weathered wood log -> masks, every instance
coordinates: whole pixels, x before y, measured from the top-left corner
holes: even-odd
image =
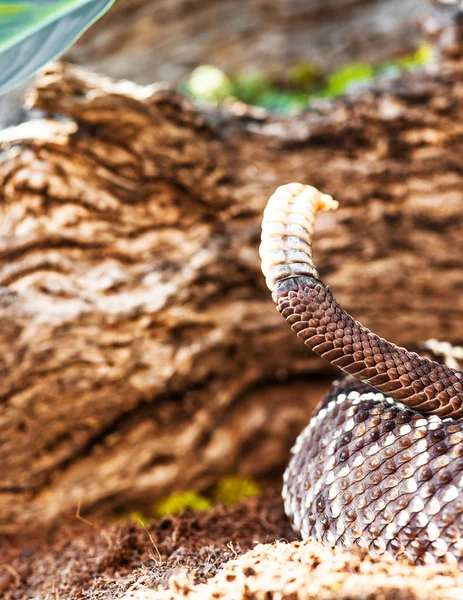
[[[457,341],[463,337],[463,299],[461,288],[463,169],[460,122],[463,116],[460,46],[450,44],[434,70],[380,82],[370,91],[313,109],[297,117],[282,120],[236,104],[225,110],[199,109],[167,86],[143,87],[105,80],[69,66],[59,65],[42,74],[29,105],[66,119],[33,121],[2,133],[2,161],[0,165],[0,399],[0,532],[13,532],[25,527],[48,526],[82,502],[83,512],[96,513],[147,505],[174,489],[210,486],[218,476],[231,471],[260,475],[286,464],[288,449],[326,385],[321,364],[283,325],[266,290],[257,255],[262,209],[275,186],[293,180],[312,183],[340,200],[338,212],[322,214],[317,224],[316,263],[343,305],[366,325],[402,345],[433,337]]]

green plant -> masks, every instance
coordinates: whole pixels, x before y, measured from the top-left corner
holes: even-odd
[[[396,59],[395,62],[398,67],[403,70],[408,70],[419,67],[423,66],[429,63],[432,57],[433,52],[432,45],[427,42],[423,42],[413,53],[405,55]]]
[[[275,81],[260,73],[247,74],[239,73],[234,76],[228,76],[216,67],[208,65],[200,66],[193,72],[183,90],[195,98],[203,99],[218,104],[228,97],[233,97],[247,104],[259,106],[274,111],[287,113],[304,109],[316,98],[334,99],[344,94],[356,86],[364,84],[383,74],[394,74],[424,66],[430,61],[432,54],[432,46],[425,41],[413,52],[381,63],[375,66],[364,63],[349,63],[323,77],[311,62],[303,62],[297,63]]]
[[[188,509],[201,512],[207,512],[217,503],[223,504],[227,506],[232,506],[244,498],[254,497],[260,494],[261,490],[257,482],[250,478],[238,475],[230,475],[221,478],[207,496],[203,496],[192,490],[188,490],[175,492],[166,497],[155,504],[150,514],[146,514],[138,511],[131,512],[121,515],[119,520],[130,520],[146,526],[153,518],[160,518],[167,515],[176,516]]]
[[[322,91],[321,95],[333,98],[340,96],[346,93],[350,87],[355,84],[371,81],[375,75],[375,71],[373,67],[365,63],[350,63],[328,75],[327,80],[327,85]]]
[[[216,103],[220,102],[232,94],[232,85],[230,80],[221,70],[214,66],[210,65],[201,65],[192,72],[186,86],[188,92],[196,98]]]
[[[231,506],[235,504],[243,498],[254,497],[260,494],[260,486],[253,480],[249,478],[237,475],[231,475],[222,478],[217,484],[214,491],[214,498],[216,501],[228,506]]]
[[[248,104],[262,105],[261,99],[272,90],[270,79],[262,74],[254,73],[252,74],[237,74],[232,81],[232,95],[242,101]]]
[[[30,77],[43,66],[60,55],[113,4],[113,0],[0,0],[0,94],[4,93]]]
[[[158,518],[168,515],[174,516],[183,512],[187,509],[204,512],[210,511],[212,503],[206,498],[191,490],[180,492],[175,492],[155,505],[153,511],[153,515]]]
[[[288,81],[298,90],[308,92],[313,92],[320,84],[320,73],[314,64],[310,62],[300,62],[291,67],[288,72]]]

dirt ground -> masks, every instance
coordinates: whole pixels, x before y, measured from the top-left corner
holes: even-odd
[[[127,521],[102,528],[96,524],[74,518],[66,525],[44,539],[29,536],[4,542],[0,550],[0,598],[7,600],[338,600],[461,600],[463,596],[463,573],[457,566],[437,565],[417,567],[387,559],[375,559],[359,552],[334,551],[313,541],[298,542],[283,511],[279,485],[266,486],[260,496],[243,500],[233,507],[216,506],[207,513],[187,511],[178,517],[163,517],[146,526]]]
[[[47,599],[59,600],[68,599],[77,600],[120,599],[137,581],[154,590],[164,587],[171,576],[183,568],[187,570],[194,583],[204,582],[215,575],[222,564],[253,548],[256,541],[265,543],[280,539],[291,540],[295,537],[284,514],[279,489],[272,487],[258,498],[248,499],[231,508],[218,506],[207,513],[186,512],[178,518],[165,517],[145,527],[131,521],[101,529],[73,518],[67,526],[45,539],[33,539],[9,540],[0,551],[0,597],[6,600]]]

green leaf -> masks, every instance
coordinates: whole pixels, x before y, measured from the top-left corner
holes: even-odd
[[[4,24],[11,16],[20,14],[23,12],[27,11],[27,6],[21,5],[13,5],[2,2],[0,5],[0,24]]]
[[[113,4],[115,0],[12,0],[8,1],[2,0],[0,4],[0,95],[18,85],[46,64],[60,55]]]

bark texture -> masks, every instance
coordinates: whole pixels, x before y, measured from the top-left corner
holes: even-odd
[[[177,81],[187,76],[198,64],[211,63],[230,73],[242,71],[278,74],[302,61],[310,61],[323,70],[331,70],[348,62],[359,60],[370,62],[388,59],[396,53],[402,53],[416,47],[418,35],[413,23],[419,15],[429,12],[430,6],[420,0],[271,0],[211,0],[206,3],[196,0],[121,0],[96,26],[92,27],[68,55],[70,60],[112,77],[123,77],[145,84],[160,80]]]
[[[147,505],[176,488],[205,488],[224,472],[263,475],[287,463],[288,450],[326,386],[321,364],[283,324],[266,290],[257,255],[263,206],[277,185],[293,180],[311,183],[340,200],[340,210],[319,216],[315,244],[317,266],[347,310],[375,331],[402,345],[430,338],[463,339],[462,250],[463,160],[461,150],[463,107],[459,45],[449,43],[435,70],[381,83],[361,95],[322,105],[292,119],[277,119],[237,104],[224,111],[200,110],[168,87],[143,87],[101,79],[73,67],[58,65],[43,73],[29,105],[66,118],[32,121],[3,133],[0,169],[0,466],[0,531],[46,526],[75,511],[79,501],[87,514]]]

